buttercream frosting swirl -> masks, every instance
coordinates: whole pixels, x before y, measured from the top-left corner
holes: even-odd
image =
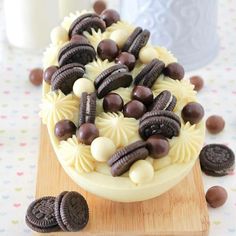
[[[159,46],[155,48],[157,52],[158,56],[157,58],[165,63],[165,65],[167,65],[173,62],[177,62],[177,60],[171,52],[164,47],[161,47]]]
[[[121,87],[117,89],[112,91],[112,93],[116,93],[121,96],[124,102],[124,104],[125,104],[131,100],[131,98],[132,88],[130,87],[125,88]]]
[[[80,173],[93,171],[95,167],[95,162],[93,158],[90,150],[90,146],[79,143],[75,135],[73,135],[73,137],[68,139],[67,141],[61,141],[59,146],[59,150],[60,156],[65,163],[67,165],[73,167],[76,171]]]
[[[170,78],[163,75],[161,75],[156,81],[152,88],[154,95],[156,96],[163,91],[166,90],[170,91],[177,99],[177,103],[174,110],[176,112],[180,112],[185,105],[190,102],[194,102],[197,100],[196,97],[196,91],[194,91],[194,85],[192,85],[189,81],[189,80],[182,79],[184,80],[174,80]]]
[[[57,122],[63,119],[68,119],[72,121],[76,122],[76,113],[78,113],[79,102],[77,98],[71,94],[67,95],[65,95],[59,90],[56,91],[52,91],[45,95],[42,100],[42,104],[40,105],[41,111],[40,110],[40,115],[42,118],[42,122],[50,127],[54,127]]]
[[[116,63],[112,62],[109,62],[107,59],[102,61],[101,59],[97,58],[98,59],[91,62],[86,65],[85,66],[85,77],[93,81],[95,80],[97,76],[103,72],[103,71],[112,66]]]
[[[102,33],[100,28],[99,30],[98,28],[98,31],[95,31],[92,27],[91,34],[89,32],[85,31],[83,33],[84,35],[89,41],[96,51],[98,45],[103,39],[107,39],[108,37],[108,33],[106,32]]]
[[[106,113],[102,112],[96,119],[96,125],[99,130],[99,132],[100,136],[104,136],[109,138],[113,141],[117,148],[118,147],[122,147],[127,145],[135,139],[140,139],[138,132],[138,122],[136,119],[132,118],[128,118],[124,117],[123,113],[120,112],[116,113]]]
[[[117,23],[113,23],[112,25],[107,28],[106,29],[107,32],[111,33],[117,30],[125,30],[127,33],[127,37],[134,31],[135,27],[132,25],[124,21],[118,21]]]
[[[188,121],[186,124],[181,126],[180,135],[169,140],[170,148],[168,155],[171,159],[173,164],[174,163],[184,163],[188,162],[193,159],[197,158],[203,144],[203,136],[201,130],[202,129],[196,128],[196,125],[191,125]]]

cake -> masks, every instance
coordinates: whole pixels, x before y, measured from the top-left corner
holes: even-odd
[[[196,161],[203,145],[205,134],[205,127],[203,119],[204,110],[197,101],[196,92],[188,80],[184,79],[184,70],[175,57],[165,47],[149,45],[148,40],[150,35],[149,31],[122,21],[116,11],[107,9],[100,15],[85,11],[72,13],[63,19],[62,24],[51,31],[51,43],[44,53],[43,61],[44,69],[44,77],[40,115],[43,123],[47,126],[51,142],[61,166],[74,182],[87,191],[105,199],[122,202],[132,202],[145,200],[153,198],[167,191],[177,184],[190,172]]]

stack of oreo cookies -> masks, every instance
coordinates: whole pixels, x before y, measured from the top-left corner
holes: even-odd
[[[60,194],[56,197],[49,196],[40,198],[32,202],[29,206],[27,210],[25,220],[27,225],[33,230],[37,232],[44,233],[48,233],[57,231],[61,230],[74,232],[78,231],[82,229],[87,225],[89,217],[89,211],[87,203],[83,196],[77,192],[69,192],[65,191]]]

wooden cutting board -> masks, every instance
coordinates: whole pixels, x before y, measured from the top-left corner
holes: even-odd
[[[119,203],[105,200],[88,193],[80,188],[67,176],[58,162],[50,142],[46,127],[42,125],[41,132],[41,138],[40,151],[38,165],[37,183],[36,190],[36,198],[47,195],[51,195],[55,196],[61,192],[67,190],[74,190],[83,194],[88,202],[90,210],[90,217],[89,222],[85,229],[76,233],[66,233],[62,232],[49,234],[57,236],[76,235],[76,236],[83,235],[87,236],[104,235],[108,236],[113,235],[121,235],[130,236],[134,235],[145,236],[143,235],[193,236],[208,235],[209,225],[208,211],[205,199],[200,168],[197,162],[192,171],[184,180],[169,191],[162,195],[154,199],[146,201],[134,203]]]

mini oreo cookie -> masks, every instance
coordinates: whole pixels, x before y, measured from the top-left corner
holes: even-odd
[[[170,111],[164,110],[153,110],[153,111],[145,113],[143,116],[140,120],[139,125],[139,133],[141,137],[145,140],[149,138],[150,136],[159,134],[162,135],[167,138],[171,138],[174,136],[178,136],[180,131],[181,123],[181,122],[178,116],[174,113]]]
[[[107,94],[113,90],[117,89],[120,87],[128,87],[132,82],[132,76],[128,69],[125,65],[119,64],[115,64],[117,65],[112,66],[104,71],[95,79],[94,83],[95,87],[97,90],[97,96],[98,98],[102,98],[107,95]]]
[[[60,208],[61,206],[61,202],[63,198],[65,195],[66,193],[67,195],[68,191],[65,191],[61,193],[56,197],[54,207],[55,216],[58,224],[63,231],[69,231],[63,223],[61,216]]]
[[[146,147],[146,142],[139,140],[119,150],[114,154],[111,157],[108,162],[108,164],[111,168],[111,172],[112,176],[119,176],[123,174],[127,171],[128,171],[131,166],[134,162],[138,160],[145,159],[149,154],[149,153]]]
[[[77,41],[72,41],[63,47],[62,47],[58,54],[58,60],[59,66],[62,66],[71,63],[79,63],[83,65],[85,65],[90,62],[96,57],[96,53],[92,45],[88,43]]]
[[[133,32],[128,38],[122,49],[122,51],[128,52],[134,55],[136,59],[138,58],[139,54],[139,52],[143,46],[144,47],[147,43],[148,41],[150,36],[150,32],[147,30],[145,29],[144,31],[141,27],[137,27]]]
[[[78,127],[85,123],[93,123],[95,122],[96,112],[96,94],[95,92],[90,94],[86,93],[88,92],[83,92],[80,101],[80,112],[79,121],[79,125]]]
[[[155,98],[152,104],[149,108],[149,111],[154,110],[164,110],[173,111],[175,106],[177,102],[177,101],[176,97],[169,92],[170,91],[164,90],[157,96]]]
[[[46,196],[48,197],[43,197],[36,200],[31,203],[28,208],[26,214],[25,220],[27,225],[33,230],[37,232],[44,233],[54,232],[59,230],[60,228],[58,225],[54,212],[54,209],[55,197]]]
[[[82,34],[85,31],[92,33],[92,28],[96,30],[97,32],[99,28],[102,32],[104,32],[106,28],[106,24],[105,23],[100,17],[100,16],[94,13],[87,13],[78,17],[71,25],[69,31],[69,38],[70,38],[74,35],[78,34]]]
[[[206,173],[207,175],[216,176],[223,176],[227,175],[233,171],[234,169],[235,160],[235,156],[232,150],[228,147],[224,145],[220,144],[211,144],[204,146],[200,153],[199,157],[200,159],[200,163],[202,171]]]
[[[153,59],[150,63],[146,65],[136,77],[135,76],[134,83],[136,85],[142,85],[151,88],[155,82],[161,74],[162,73],[164,68],[165,68],[165,64],[161,61],[157,59]]]
[[[75,232],[80,230],[84,228],[87,224],[89,219],[89,210],[88,205],[86,201],[82,195],[77,192],[73,191],[65,193],[66,194],[60,197],[62,197],[60,205],[60,215],[63,226],[67,231]]]
[[[56,90],[59,89],[66,95],[70,93],[72,91],[74,83],[77,79],[82,78],[84,74],[84,66],[78,63],[72,63],[68,64],[59,68],[52,76],[51,82],[51,86],[52,90]]]

